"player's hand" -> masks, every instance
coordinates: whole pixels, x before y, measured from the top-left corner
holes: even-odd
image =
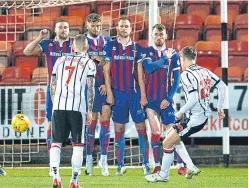
[[[99,61],[98,66],[104,66],[106,63],[105,59],[101,56],[98,56],[95,55],[91,56],[91,59],[97,61],[98,63]]]
[[[107,94],[106,88],[104,84],[100,86],[99,89],[100,93],[102,96]]]
[[[140,103],[142,108],[146,106],[148,103],[147,97],[144,95],[142,97],[141,95]]]
[[[46,38],[48,34],[48,30],[46,29],[44,29],[40,31],[39,36],[38,36],[40,40],[42,40]]]
[[[174,49],[170,48],[166,50],[165,50],[163,54],[164,55],[168,57],[170,59],[171,59],[175,51]]]
[[[225,118],[225,114],[223,110],[224,109],[219,109],[218,112],[218,116],[219,120],[221,120]]]
[[[92,120],[92,112],[90,111],[86,113],[86,119],[87,123],[91,124]]]
[[[106,98],[107,103],[111,105],[111,106],[114,105],[114,98],[112,93],[107,93],[107,100]]]
[[[176,119],[179,120],[182,118],[183,114],[179,111],[175,114]]]
[[[161,102],[160,107],[160,109],[164,110],[165,109],[169,106],[170,103],[165,99]]]

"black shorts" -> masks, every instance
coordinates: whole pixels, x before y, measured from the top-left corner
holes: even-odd
[[[70,131],[71,133],[72,139],[72,143],[75,144],[83,144],[84,138],[83,131],[83,123],[82,116],[81,112],[74,111],[58,110],[54,110],[52,117],[52,143],[62,143],[69,137]]]

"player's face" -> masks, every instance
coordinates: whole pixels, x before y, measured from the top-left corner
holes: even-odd
[[[60,22],[56,24],[55,29],[56,36],[60,38],[58,39],[65,40],[68,38],[69,32],[69,24],[66,22]]]
[[[101,26],[101,22],[87,22],[87,26],[88,32],[92,37],[96,37],[100,34]]]
[[[130,35],[132,29],[131,26],[131,22],[130,24],[129,20],[120,20],[118,23],[118,24],[116,28],[117,32],[117,36],[119,36],[123,38],[128,38]]]
[[[153,31],[152,36],[153,40],[155,45],[159,47],[163,46],[165,43],[165,41],[167,38],[166,30],[160,31],[159,30],[155,28]]]

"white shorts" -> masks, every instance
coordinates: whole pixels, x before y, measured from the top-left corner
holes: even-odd
[[[209,118],[203,115],[205,114],[198,116],[190,116],[190,119],[188,123],[186,128],[185,128],[181,131],[179,132],[179,136],[184,136],[184,137],[186,136],[187,137],[197,132],[198,132],[203,129],[203,128],[206,124],[208,119]]]

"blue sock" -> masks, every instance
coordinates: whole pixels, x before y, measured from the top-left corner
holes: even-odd
[[[147,137],[145,129],[142,129],[138,130],[137,128],[138,136],[139,143],[141,154],[142,152],[142,163],[144,164],[148,164],[149,162],[149,146]]]
[[[120,166],[124,166],[124,159],[125,143],[124,132],[115,132],[115,154],[117,161],[117,165]]]

